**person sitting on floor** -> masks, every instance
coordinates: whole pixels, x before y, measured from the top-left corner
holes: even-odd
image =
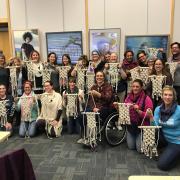
[[[155,109],[154,116],[154,120],[153,124],[156,125],[163,126],[160,130],[159,147],[164,147],[164,149],[158,161],[157,165],[159,169],[164,170],[169,170],[175,166],[177,164],[180,157],[180,105],[177,104],[177,99],[175,89],[170,86],[165,86],[162,91],[162,100],[163,100],[162,104]]]
[[[46,81],[44,84],[44,88],[45,92],[42,94],[40,98],[42,107],[41,106],[41,111],[40,115],[37,120],[37,130],[39,130],[41,132],[46,130],[47,136],[55,137],[59,137],[61,135],[62,127],[62,121],[61,117],[62,111],[62,98],[60,94],[54,91],[53,87],[53,83],[50,81]]]
[[[30,137],[34,137],[36,133],[36,120],[38,116],[38,103],[35,95],[33,91],[32,90],[32,83],[29,81],[25,81],[23,85],[24,88],[24,92],[22,96],[20,97],[18,102],[17,103],[17,110],[21,112],[21,121],[19,131],[19,136],[22,137],[26,137],[26,136]]]

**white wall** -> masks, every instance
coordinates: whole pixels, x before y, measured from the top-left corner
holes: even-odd
[[[171,33],[170,32],[170,25],[171,5],[170,7],[171,0],[88,0],[88,9],[89,29],[116,28],[121,28],[121,58],[123,57],[124,47],[124,43],[125,35],[167,34]],[[83,31],[83,48],[85,53],[86,49],[85,47],[86,43],[85,28],[85,0],[15,0],[10,0],[12,29],[17,30],[17,29],[36,28],[40,29],[41,35],[41,52],[44,58],[46,58],[46,47],[45,32],[68,31]],[[180,15],[178,9],[180,6],[180,1],[176,0],[176,10],[175,29],[174,34],[176,37],[180,36],[178,31],[179,29],[179,19]]]
[[[7,18],[8,17],[7,12],[7,7],[6,0],[0,0],[0,19],[3,18]]]
[[[174,20],[174,30],[173,35],[174,33],[173,37],[173,41],[175,41],[180,42],[180,1],[179,0],[175,0],[175,5]]]

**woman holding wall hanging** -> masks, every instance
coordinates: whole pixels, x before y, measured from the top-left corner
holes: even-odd
[[[143,89],[143,82],[139,79],[137,79],[132,82],[132,89],[130,93],[128,94],[126,100],[125,98],[125,103],[129,103],[133,105],[131,106],[130,107],[130,117],[131,125],[128,125],[127,128],[127,144],[128,148],[133,150],[135,149],[139,152],[141,152],[141,134],[139,129],[138,128],[139,125],[141,125],[143,118],[144,120],[144,121],[142,125],[150,125],[150,121],[151,115],[152,116],[150,112],[150,115],[146,113],[147,109],[149,109],[153,110],[153,105],[152,101],[149,96],[146,95]]]
[[[12,126],[14,114],[15,108],[14,98],[10,95],[7,95],[6,92],[6,88],[4,84],[0,84],[0,131],[10,131],[12,134],[13,128]]]
[[[159,158],[158,163],[158,168],[162,170],[169,170],[175,166],[177,164],[180,157],[180,107],[177,103],[176,93],[174,89],[170,86],[165,86],[162,91],[162,104],[155,109],[154,116],[154,120],[153,124],[162,126],[161,130],[160,131],[159,146],[164,147],[163,151]]]
[[[71,59],[69,55],[70,54],[63,54],[62,58],[62,62],[61,66],[58,67],[59,73],[60,88],[60,92],[62,95],[62,93],[68,86],[68,79],[71,75],[72,70],[73,68],[72,69]]]
[[[43,85],[42,78],[44,67],[42,62],[41,61],[39,52],[35,50],[33,50],[30,55],[30,61],[31,59],[30,65],[32,65],[32,78],[33,78],[32,80],[34,83],[34,88],[33,86],[35,94],[41,94],[43,91]],[[29,71],[29,69],[27,66],[28,71]],[[27,79],[30,80],[31,80],[31,79]],[[31,72],[29,72],[27,72],[29,73]]]
[[[42,94],[40,98],[42,106],[41,108],[41,112],[38,118],[37,123],[37,129],[41,132],[45,130],[47,134],[48,138],[51,137],[58,137],[61,135],[62,127],[62,121],[61,117],[62,111],[62,98],[60,94],[54,91],[53,87],[53,83],[50,81],[46,81],[44,84],[44,88],[45,92]]]
[[[74,77],[70,77],[69,80],[68,85],[69,83],[67,90],[66,89],[63,93],[63,105],[66,109],[67,123],[68,131],[70,134],[75,133],[80,134],[79,118],[81,118],[81,113],[84,109],[84,94],[83,90],[79,89],[78,88],[76,85],[76,80]]]
[[[155,109],[159,104],[160,106],[161,101],[162,89],[165,85],[169,85],[171,86],[173,82],[172,77],[170,73],[166,71],[165,65],[163,61],[158,59],[157,58],[154,62],[154,64],[150,75],[149,76],[149,81],[146,88],[146,91],[149,96],[152,97],[154,106]]]
[[[117,93],[119,100],[119,102],[124,102],[124,100],[126,93],[127,84],[126,80],[127,76],[123,68],[122,67],[122,62],[119,62],[118,59],[118,55],[115,53],[111,53],[110,59],[108,63],[106,63],[104,67],[104,71],[106,75],[106,77],[110,83],[113,87],[115,92]]]
[[[111,113],[115,111],[113,104],[113,89],[111,85],[105,81],[105,74],[101,71],[97,71],[95,75],[95,83],[90,90],[85,108],[85,113],[87,117],[87,121],[84,117],[83,121],[81,118],[80,120],[80,124],[82,132],[81,131],[82,137],[82,139],[78,140],[78,143],[85,143],[88,138],[88,143],[92,144],[92,142],[96,144],[97,131],[98,129],[96,126],[96,114],[99,113],[100,120],[99,125],[102,124],[104,124],[106,119]],[[89,129],[88,133],[86,133],[90,135],[86,137],[85,129]],[[95,123],[90,123],[90,122],[94,122]],[[88,113],[90,114],[86,114],[86,112]]]
[[[32,83],[29,81],[25,81],[23,85],[24,91],[23,95],[19,98],[16,99],[19,99],[17,103],[17,111],[18,109],[21,113],[21,121],[20,125],[19,132],[20,137],[34,137],[36,132],[36,120],[38,116],[38,103],[35,95],[33,91],[32,90]]]
[[[4,84],[7,90],[10,91],[10,74],[9,69],[5,68],[6,66],[6,59],[4,55],[2,54],[0,54],[0,84]]]
[[[50,80],[52,81],[53,85],[55,91],[58,92],[60,91],[59,80],[59,73],[57,67],[57,56],[55,52],[50,52],[48,55],[48,61],[47,59],[48,64],[46,65],[48,70],[51,71],[51,75]]]
[[[86,55],[81,55],[83,56],[80,56],[77,63],[73,69],[71,73],[71,76],[76,77],[77,77],[77,82],[76,80],[77,86],[78,88],[82,90],[85,90],[86,74],[86,72],[88,68],[89,63],[88,59]]]

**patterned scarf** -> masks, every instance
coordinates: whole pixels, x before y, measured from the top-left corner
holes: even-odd
[[[125,103],[130,103],[135,104],[139,106],[139,109],[143,111],[144,109],[144,107],[142,107],[146,104],[144,103],[145,101],[146,95],[144,91],[142,90],[140,93],[135,96],[134,95],[131,91],[131,94],[130,92],[125,101]],[[130,107],[130,115],[131,123],[133,124],[140,125],[142,120],[139,115],[134,109],[133,107]]]
[[[136,63],[133,59],[131,62],[126,59],[123,60],[123,65],[122,65],[124,69],[126,69],[130,70],[136,67],[137,67],[137,61]]]
[[[164,102],[163,102],[160,107],[160,117],[161,121],[165,122],[168,121],[168,120],[174,113],[177,107],[177,103],[175,102],[173,102],[172,106],[169,108],[165,109],[165,105]]]

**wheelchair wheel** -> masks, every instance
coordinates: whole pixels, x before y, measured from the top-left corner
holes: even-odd
[[[117,121],[118,122],[119,115],[118,113],[114,113],[110,115],[107,119],[105,127],[105,137],[107,141],[108,144],[112,146],[116,146],[123,142],[126,136],[126,127],[127,129],[126,125],[124,125],[118,126],[118,125]]]

